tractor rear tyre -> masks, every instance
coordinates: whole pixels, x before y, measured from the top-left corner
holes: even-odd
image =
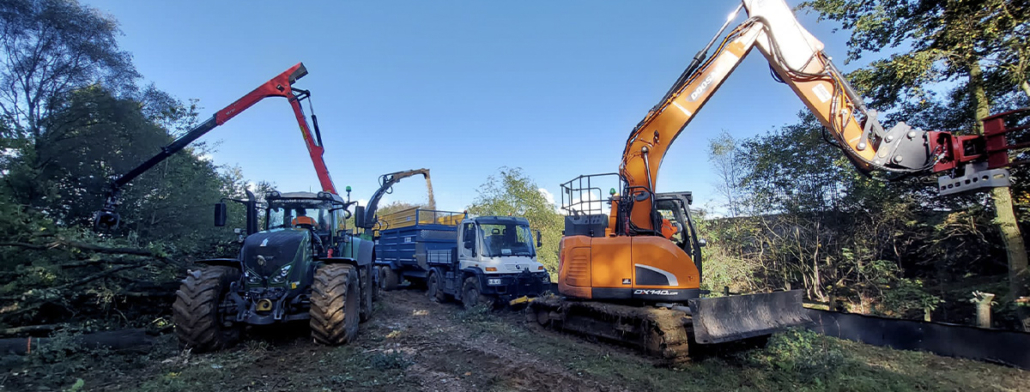
[[[316,342],[328,345],[340,345],[351,341],[357,336],[360,314],[360,292],[358,272],[353,266],[342,264],[330,264],[319,267],[316,272],[312,286],[310,314],[310,325],[312,336]]]
[[[373,308],[373,293],[375,289],[371,278],[373,266],[369,265],[364,267],[359,267],[361,271],[360,282],[361,301],[360,308],[360,322],[366,322],[372,318]]]
[[[389,291],[396,290],[400,283],[400,276],[391,268],[387,266],[383,266],[382,269],[383,272],[382,277],[382,287],[385,291]]]
[[[176,334],[183,348],[191,349],[195,352],[208,352],[230,347],[238,341],[240,336],[240,327],[225,327],[219,313],[220,304],[228,292],[231,282],[239,280],[240,272],[237,268],[226,266],[207,266],[191,271],[176,292],[176,299],[173,304],[173,317]]]
[[[468,277],[464,282],[462,292],[462,302],[465,309],[468,310],[480,306],[485,306],[489,309],[493,308],[495,302],[492,297],[482,294],[478,278],[473,276],[474,277]]]
[[[447,299],[444,292],[442,289],[442,284],[439,273],[432,272],[427,280],[427,289],[426,293],[427,297],[434,301],[442,303]]]

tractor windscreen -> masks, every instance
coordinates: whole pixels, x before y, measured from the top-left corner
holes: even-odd
[[[526,256],[531,257],[535,256],[535,248],[532,234],[528,226],[514,223],[480,223],[479,227],[485,246],[484,255],[488,257],[513,256]]]
[[[268,229],[300,227],[309,227],[317,231],[323,231],[328,232],[333,226],[333,218],[332,214],[329,210],[331,206],[327,203],[321,202],[313,202],[309,200],[291,202],[287,200],[275,203],[268,208]]]

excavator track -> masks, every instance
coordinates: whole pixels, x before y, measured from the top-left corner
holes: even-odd
[[[690,315],[684,311],[655,307],[639,307],[588,301],[570,301],[557,296],[546,296],[533,301],[527,314],[541,325],[557,330],[578,333],[634,347],[670,365],[689,360],[691,343],[693,334],[693,323]]]

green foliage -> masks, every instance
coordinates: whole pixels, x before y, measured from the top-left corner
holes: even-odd
[[[457,319],[464,323],[479,323],[494,320],[494,317],[489,307],[485,305],[479,305],[469,309],[464,309],[457,314]]]
[[[67,389],[64,391],[69,392],[78,392],[82,390],[85,386],[85,382],[81,378],[76,380],[76,382]]]
[[[413,363],[401,353],[397,351],[390,351],[388,352],[382,352],[374,354],[370,359],[371,366],[376,369],[386,370],[387,369],[398,369],[402,370],[405,369]]]
[[[557,273],[558,261],[558,246],[564,226],[563,217],[557,213],[554,204],[547,200],[541,192],[541,188],[518,168],[501,167],[497,175],[490,176],[485,184],[480,186],[478,198],[468,207],[469,213],[481,216],[493,215],[500,216],[521,216],[528,220],[532,229],[541,231],[543,246],[537,250],[538,260],[553,274]]]
[[[155,155],[162,147],[197,123],[197,101],[183,103],[150,86],[141,87],[129,54],[119,49],[115,38],[119,32],[115,20],[78,2],[55,0],[13,0],[0,5],[0,129],[0,280],[0,326],[76,323],[83,331],[128,325],[146,326],[168,310],[165,302],[190,261],[202,257],[232,256],[238,249],[229,229],[212,227],[211,206],[223,196],[242,198],[248,184],[238,167],[221,171],[202,156],[210,150],[202,144],[195,144],[142,175],[125,188],[120,209],[122,223],[117,231],[102,236],[90,231],[94,211],[102,207],[109,180]],[[241,206],[231,205],[230,227],[243,227],[244,215]]]
[[[792,329],[785,332],[776,334],[771,337],[767,346],[764,350],[753,350],[745,354],[745,358],[750,365],[776,372],[777,376],[809,385],[823,385],[840,378],[846,371],[848,367],[856,365],[854,359],[826,337],[807,330]]]

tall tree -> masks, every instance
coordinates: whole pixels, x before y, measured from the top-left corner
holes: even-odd
[[[1026,67],[1009,67],[1005,62],[1014,59],[1026,59],[1026,33],[1030,24],[1030,2],[1022,0],[815,0],[806,2],[801,6],[820,12],[820,17],[840,22],[851,31],[849,60],[858,59],[864,54],[890,49],[898,52],[851,75],[858,88],[869,93],[874,107],[893,109],[903,106],[906,101],[925,99],[933,90],[947,83],[958,83],[966,89],[967,95],[958,103],[965,103],[963,116],[969,127],[981,132],[979,120],[998,110],[987,87],[986,75],[993,70],[1014,82],[1009,91],[1018,91],[1026,81]],[[1022,235],[1015,216],[1012,195],[1008,188],[995,188],[990,192],[996,215],[995,223],[1006,246],[1009,268],[1010,296],[1017,297],[1027,295],[1027,255]],[[1021,316],[1024,328],[1030,331],[1030,313],[1024,310]]]
[[[737,141],[724,129],[716,138],[709,140],[709,159],[714,165],[718,181],[715,188],[725,202],[726,213],[731,217],[736,217],[741,213],[739,195],[739,190],[742,172],[742,167],[737,146]]]
[[[491,176],[479,189],[479,195],[468,209],[470,213],[478,215],[519,216],[527,218],[532,229],[541,230],[543,246],[538,252],[538,259],[553,273],[557,271],[558,261],[558,245],[564,225],[563,217],[556,212],[555,206],[544,197],[540,187],[519,168],[502,167],[498,174]]]
[[[100,82],[112,90],[131,89],[139,76],[131,62],[131,55],[118,47],[116,37],[120,32],[115,20],[90,7],[84,6],[73,0],[6,0],[0,4],[0,86],[0,111],[30,137],[38,139],[47,127],[41,122],[55,107],[55,99],[77,88]]]

